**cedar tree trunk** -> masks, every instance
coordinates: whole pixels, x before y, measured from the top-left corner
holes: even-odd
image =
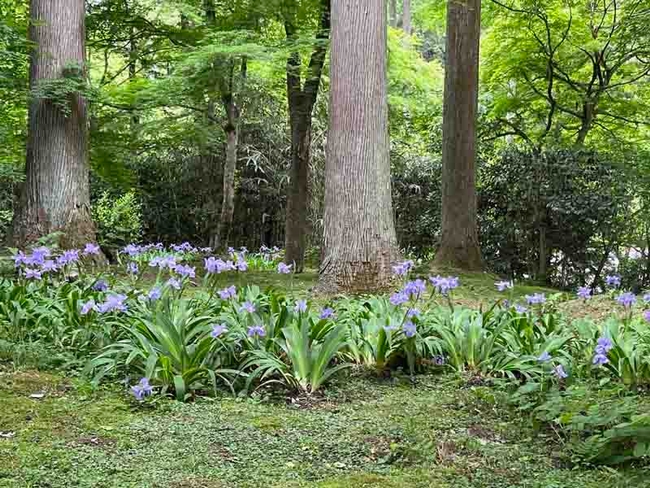
[[[385,0],[332,0],[332,21],[330,115],[325,181],[324,246],[320,272],[319,289],[323,292],[351,291],[364,292],[386,288],[391,282],[391,265],[398,256],[392,206],[389,151],[387,86],[387,12]]]
[[[441,241],[434,263],[436,267],[451,267],[466,270],[478,270],[483,269],[477,229],[476,162],[476,134],[478,99],[479,44],[480,36],[480,0],[449,0],[447,14],[447,39],[443,126],[442,216]]]

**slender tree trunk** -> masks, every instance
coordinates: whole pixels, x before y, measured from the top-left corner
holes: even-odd
[[[397,0],[389,0],[389,17],[390,25],[394,28],[396,28],[398,24],[397,5]]]
[[[219,82],[223,105],[225,110],[227,119],[224,129],[226,137],[226,158],[223,175],[223,190],[220,220],[216,233],[213,237],[211,244],[213,248],[218,249],[227,247],[231,231],[235,206],[235,176],[238,154],[240,111],[235,98],[236,86],[236,77],[235,60],[231,60],[227,82],[222,77]],[[243,82],[247,76],[247,59],[245,55],[241,60],[239,76]]]
[[[402,26],[403,29],[406,34],[411,35],[412,33],[412,23],[411,4],[411,0],[403,0],[403,11],[402,15],[403,19]]]
[[[304,268],[304,258],[306,243],[306,237],[309,231],[308,218],[310,199],[309,185],[310,171],[310,150],[312,134],[311,110],[306,108],[304,102],[298,101],[292,104],[291,111],[296,113],[291,114],[291,141],[292,163],[288,188],[285,230],[285,262],[294,265],[296,272],[302,272]],[[304,113],[309,110],[309,114]]]
[[[387,287],[391,281],[391,264],[398,258],[398,254],[392,207],[389,150],[387,87],[387,16],[385,0],[332,0],[332,25],[330,115],[325,183],[324,243],[319,285],[322,292],[350,291],[357,292],[373,291]]]
[[[312,119],[313,109],[316,102],[327,51],[327,43],[329,36],[331,7],[330,0],[321,0],[321,25],[312,54],[304,87],[301,86],[301,58],[298,52],[291,53],[287,61],[287,94],[290,115],[292,164],[288,189],[285,229],[285,262],[294,265],[295,272],[302,272],[304,268],[304,258],[309,227],[308,217],[310,204],[310,154],[312,135]],[[285,20],[286,38],[291,42],[295,41],[294,18]]]
[[[26,178],[13,222],[12,244],[21,247],[53,232],[62,232],[61,245],[65,247],[77,247],[96,240],[95,230],[90,210],[89,172],[87,142],[87,102],[79,93],[72,93],[67,100],[57,101],[66,105],[66,112],[51,100],[35,97],[30,102],[26,165]],[[85,5],[83,0],[30,0],[30,39],[35,46],[31,54],[30,71],[30,88],[34,89],[44,82],[62,78],[81,79],[85,78]]]
[[[238,128],[236,124],[225,128],[226,136],[226,159],[224,167],[223,182],[223,192],[219,231],[215,239],[214,248],[227,247],[229,239],[234,215],[235,183],[235,177],[236,165],[238,157]],[[234,123],[238,124],[238,121]]]
[[[480,0],[465,0],[461,2],[449,0],[447,12],[447,39],[443,126],[442,220],[442,235],[434,265],[438,267],[452,267],[467,270],[481,270],[482,266],[477,227],[476,164],[476,139],[480,26]]]

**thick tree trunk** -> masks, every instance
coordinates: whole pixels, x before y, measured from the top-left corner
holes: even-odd
[[[467,270],[482,270],[482,263],[477,230],[476,161],[476,132],[478,101],[478,84],[480,21],[480,0],[468,0],[461,2],[449,0],[447,15],[447,39],[443,126],[442,218],[441,241],[434,263],[436,267],[452,267]]]
[[[398,254],[392,208],[389,151],[387,88],[387,16],[385,0],[332,0],[332,25],[330,115],[325,182],[325,202],[323,259],[320,271],[319,289],[324,292],[348,291],[359,292],[373,291],[387,287],[391,281],[391,264],[397,259]]]
[[[285,228],[285,263],[294,265],[295,272],[302,272],[304,268],[304,258],[309,227],[308,217],[310,202],[310,150],[312,135],[312,114],[317,98],[327,51],[327,42],[330,32],[330,23],[331,5],[330,0],[321,0],[321,24],[309,64],[307,78],[302,88],[301,83],[301,58],[299,52],[292,53],[287,60],[287,97],[289,105],[291,133],[291,153],[292,157],[291,178],[288,188]],[[286,38],[291,42],[295,41],[295,18],[285,20]]]
[[[389,0],[389,17],[390,25],[394,28],[396,28],[398,24],[397,5],[397,0]]]
[[[403,19],[402,28],[406,34],[411,35],[412,33],[412,23],[411,4],[411,0],[403,0]]]
[[[85,99],[79,94],[71,94],[68,100],[57,101],[65,104],[69,112],[64,111],[51,100],[35,97],[30,101],[26,167],[26,179],[13,222],[12,244],[21,247],[45,235],[62,231],[61,245],[65,247],[77,247],[96,240],[95,230],[90,211],[89,172],[87,145],[87,108]],[[35,45],[31,55],[30,72],[30,88],[35,89],[43,82],[68,77],[82,79],[85,75],[85,5],[83,0],[31,0],[30,7],[31,16],[30,39]]]

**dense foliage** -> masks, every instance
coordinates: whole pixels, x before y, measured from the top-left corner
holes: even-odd
[[[279,385],[293,393],[314,395],[340,372],[357,364],[383,377],[401,369],[411,376],[445,370],[465,375],[472,381],[498,381],[505,390],[517,390],[511,400],[541,427],[558,421],[577,461],[597,463],[617,463],[646,456],[646,438],[641,436],[648,421],[647,414],[633,411],[633,393],[650,385],[650,337],[648,330],[650,294],[640,297],[620,289],[620,276],[608,275],[609,296],[616,311],[604,324],[585,319],[569,320],[556,310],[558,298],[538,293],[516,299],[511,281],[494,284],[504,295],[485,311],[455,305],[452,294],[462,285],[456,277],[415,278],[410,260],[394,267],[402,288],[388,297],[340,298],[324,304],[296,298],[274,289],[263,291],[255,285],[224,285],[241,281],[249,270],[262,269],[291,276],[292,269],[282,263],[280,250],[264,248],[255,253],[231,250],[229,257],[213,257],[209,248],[198,249],[186,243],[165,248],[161,245],[128,245],[119,251],[120,270],[95,267],[91,258],[100,250],[93,243],[80,250],[59,252],[46,246],[15,255],[16,275],[0,282],[0,325],[2,358],[20,364],[83,371],[97,383],[110,378],[127,383],[135,400],[142,401],[151,396],[171,395],[182,401],[204,395],[246,394]],[[583,392],[587,385],[598,381],[611,407],[594,406],[601,400]],[[581,300],[593,300],[591,290],[580,288]]]

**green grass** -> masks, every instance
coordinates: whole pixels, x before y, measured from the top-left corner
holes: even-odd
[[[81,383],[75,384],[60,377],[30,372],[0,374],[0,433],[15,432],[14,438],[0,438],[0,487],[50,486],[157,487],[302,487],[342,488],[373,487],[588,487],[647,486],[642,470],[567,469],[560,447],[545,436],[536,436],[526,425],[499,406],[498,394],[484,387],[466,388],[456,376],[421,377],[416,386],[396,378],[385,382],[359,376],[344,379],[317,401],[276,399],[238,399],[204,400],[189,405],[161,399],[152,406],[138,406],[121,390],[90,391]],[[42,400],[29,398],[35,391],[47,394]]]

